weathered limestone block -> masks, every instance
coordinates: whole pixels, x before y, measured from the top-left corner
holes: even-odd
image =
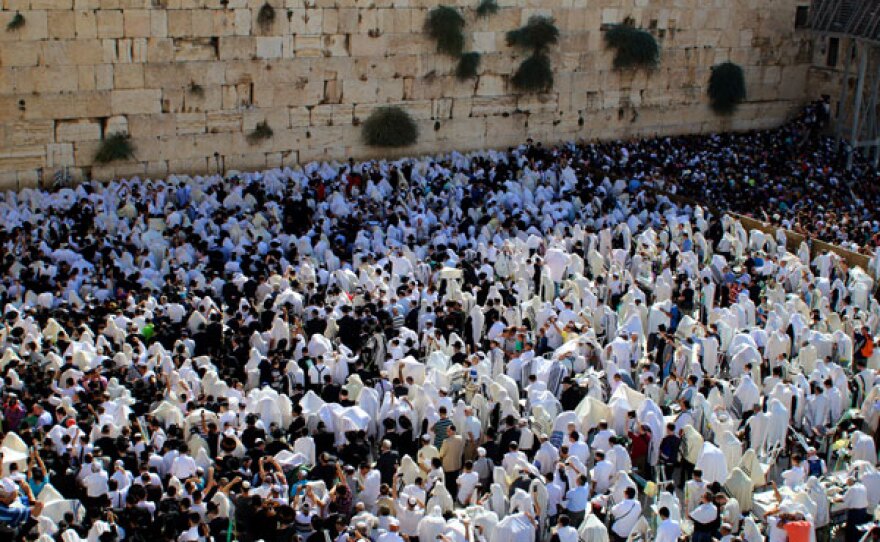
[[[147,10],[133,9],[128,9],[123,12],[124,18],[124,33],[125,37],[133,38],[142,37],[151,37],[151,12]]]
[[[56,143],[47,145],[47,156],[46,167],[53,168],[57,168],[70,167],[74,165],[74,147],[73,143]]]
[[[34,67],[15,68],[14,88],[17,93],[25,94],[38,93],[50,93],[73,92],[77,90],[78,69],[74,66],[38,66]]]
[[[120,10],[103,9],[96,12],[97,28],[97,33],[99,38],[120,38],[124,36],[124,23],[123,12]]]
[[[47,31],[49,35],[56,39],[72,39],[76,37],[76,21],[75,12],[68,10],[55,10],[47,12]]]
[[[219,56],[220,60],[235,60],[252,59],[255,54],[255,39],[251,37],[231,36],[219,38]]]
[[[0,66],[7,67],[18,67],[35,66],[38,64],[40,49],[32,44],[27,42],[8,42],[0,46]]]
[[[162,95],[160,90],[148,89],[140,89],[138,90],[115,90],[111,92],[111,109],[114,114],[158,113],[161,111],[161,99]]]
[[[119,64],[114,69],[114,87],[118,89],[138,89],[144,86],[144,64]]]
[[[242,114],[237,111],[217,111],[213,112],[208,112],[206,116],[208,132],[212,133],[227,132],[240,132],[242,124]]]
[[[25,146],[17,146],[9,148],[0,148],[0,171],[22,171],[35,169],[41,167],[45,163],[46,155],[46,145],[27,145]]]
[[[207,131],[207,119],[205,113],[179,113],[175,115],[176,135],[183,135],[202,134]]]
[[[294,38],[293,46],[294,55],[298,58],[320,57],[323,56],[323,52],[322,37],[317,35],[309,36],[296,35]]]
[[[256,54],[257,58],[265,59],[282,58],[282,45],[285,38],[278,36],[274,36],[270,37],[256,37]]]
[[[54,122],[50,120],[43,120],[41,121],[20,121],[11,123],[8,132],[8,143],[13,146],[44,145],[54,141]]]

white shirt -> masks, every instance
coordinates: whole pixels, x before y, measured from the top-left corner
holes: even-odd
[[[669,519],[664,520],[658,525],[654,542],[677,542],[682,533],[679,522]]]
[[[848,509],[865,509],[868,505],[868,497],[866,488],[861,482],[857,482],[848,488],[844,495],[844,506]]]
[[[83,481],[87,491],[87,495],[93,498],[108,494],[108,477],[106,472],[102,470],[98,472],[94,472],[86,476]]]
[[[710,523],[716,519],[718,515],[717,507],[710,503],[703,503],[691,512],[690,516],[693,520],[702,524],[706,524]]]
[[[472,471],[470,472],[464,472],[460,474],[457,480],[458,486],[458,501],[462,504],[467,504],[467,500],[471,497],[479,481],[479,475]]]
[[[174,459],[170,470],[170,474],[179,480],[183,481],[195,475],[196,474],[197,466],[193,458],[188,455],[180,455]]]
[[[370,470],[364,477],[358,472],[358,478],[363,488],[360,494],[361,498],[368,506],[374,504],[378,498],[380,492],[381,478],[378,470]]]
[[[611,486],[611,477],[614,473],[614,465],[606,459],[605,459],[595,464],[592,474],[592,478],[596,485],[595,489],[595,493],[600,494],[605,492]]]
[[[625,537],[629,536],[641,517],[642,506],[636,499],[626,499],[613,507],[611,511],[614,521],[612,529],[618,536]]]

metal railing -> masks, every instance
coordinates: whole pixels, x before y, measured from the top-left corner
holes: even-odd
[[[861,38],[873,41],[880,42],[880,0],[813,0],[810,7],[807,27],[815,31],[832,34],[837,34]]]

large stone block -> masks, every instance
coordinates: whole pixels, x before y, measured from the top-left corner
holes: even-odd
[[[32,170],[44,166],[46,159],[46,145],[28,145],[8,148],[0,148],[0,171],[12,171],[21,172],[27,170]]]
[[[55,39],[72,39],[76,37],[76,21],[75,12],[70,10],[58,11],[54,10],[47,13],[47,33]]]
[[[120,38],[124,36],[124,23],[123,12],[120,10],[114,10],[104,9],[96,12],[97,28],[97,33],[99,38]]]
[[[37,66],[40,55],[40,48],[31,43],[25,42],[8,42],[0,46],[0,66],[11,73],[7,68],[14,67]]]
[[[276,36],[270,37],[256,37],[256,54],[257,58],[266,59],[282,58],[282,47],[285,37]]]
[[[24,94],[39,93],[52,93],[73,92],[77,90],[78,71],[76,66],[39,66],[35,67],[15,68],[15,76],[14,83],[16,92]]]
[[[79,141],[84,141],[97,140],[101,139],[102,127],[100,122],[86,119],[79,119],[66,121],[63,120],[55,122],[54,133],[55,141],[59,143],[71,143]]]
[[[151,11],[138,9],[129,9],[124,11],[124,35],[131,38],[142,37],[151,37]]]
[[[117,89],[141,89],[144,85],[144,69],[143,64],[120,64],[115,67],[114,72],[114,87]]]
[[[148,89],[141,89],[139,90],[115,90],[111,92],[111,109],[114,114],[160,113],[161,109],[161,102],[162,94],[160,90]]]
[[[252,59],[255,55],[255,39],[250,37],[235,36],[219,37],[219,56],[220,60],[235,60]]]

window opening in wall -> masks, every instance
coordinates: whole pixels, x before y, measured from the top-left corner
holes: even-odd
[[[809,6],[806,5],[802,6],[797,6],[796,10],[795,19],[795,29],[802,29],[807,27],[809,12]]]
[[[839,38],[835,38],[831,37],[833,38],[829,38],[827,51],[826,54],[826,66],[831,68],[836,67],[838,59],[839,42]]]

